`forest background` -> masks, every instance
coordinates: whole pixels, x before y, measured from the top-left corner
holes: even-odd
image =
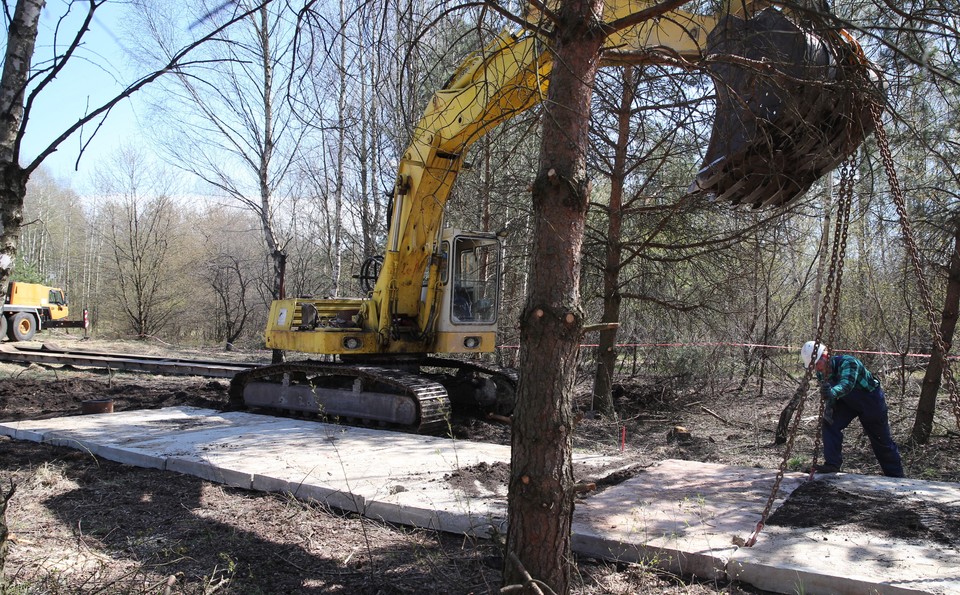
[[[92,192],[79,196],[67,182],[41,170],[30,179],[15,278],[63,286],[74,310],[89,309],[97,336],[146,338],[182,345],[261,347],[264,318],[276,288],[276,263],[285,258],[287,295],[356,296],[359,266],[381,248],[395,166],[427,101],[465,57],[512,23],[495,10],[416,0],[373,3],[343,0],[312,4],[308,12],[274,1],[199,49],[190,67],[158,80],[145,91],[149,110],[144,141],[97,161]],[[834,182],[829,176],[789,209],[751,211],[686,196],[707,144],[714,106],[713,86],[704,74],[662,65],[605,69],[598,78],[594,102],[589,174],[593,181],[582,285],[587,322],[618,321],[620,330],[602,339],[628,345],[670,344],[665,347],[620,349],[619,365],[633,371],[639,366],[709,383],[723,379],[790,378],[801,373],[795,351],[757,346],[797,347],[815,333],[835,220]],[[957,152],[957,7],[944,2],[915,2],[903,7],[868,1],[843,1],[831,8],[851,29],[884,76],[889,107],[884,122],[935,305],[944,305],[950,281],[960,281],[960,265],[950,263],[959,243]],[[901,391],[915,390],[909,375],[927,362],[908,354],[931,353],[933,340],[874,138],[857,155],[851,218],[834,348],[889,354],[865,356],[871,365],[900,378]],[[448,224],[463,228],[505,232],[504,291],[500,305],[499,363],[514,365],[532,236],[530,185],[537,170],[539,108],[501,125],[477,143],[448,205]],[[190,24],[234,16],[203,0],[183,5],[151,0],[136,0],[119,31],[134,69],[156,70],[195,35]]]

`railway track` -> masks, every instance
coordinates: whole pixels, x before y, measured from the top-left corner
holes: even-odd
[[[160,356],[115,353],[70,349],[64,349],[49,343],[33,345],[5,342],[0,345],[0,361],[22,363],[35,363],[43,365],[66,365],[83,368],[92,368],[150,373],[164,375],[182,375],[218,378],[231,378],[239,372],[251,369],[264,364],[249,362],[229,362],[214,360],[175,358]]]

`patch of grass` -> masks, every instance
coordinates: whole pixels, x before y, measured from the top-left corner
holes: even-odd
[[[57,463],[45,462],[38,466],[35,470],[26,483],[25,488],[29,490],[37,489],[51,492],[60,493],[79,488],[79,483],[68,477],[63,467]]]
[[[789,459],[787,463],[787,470],[793,472],[798,472],[805,471],[809,469],[809,462],[805,457],[795,456]]]

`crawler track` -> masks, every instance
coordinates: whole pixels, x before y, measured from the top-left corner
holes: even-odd
[[[516,389],[518,382],[518,377],[515,371],[487,365],[479,362],[436,357],[428,357],[419,362],[424,366],[433,366],[441,368],[452,368],[460,370],[467,370],[481,373],[500,378],[514,389]]]
[[[443,433],[449,428],[450,402],[445,388],[440,384],[417,374],[384,367],[327,362],[303,361],[264,366],[238,373],[231,382],[230,393],[231,405],[235,407],[253,407],[345,418],[350,421],[383,424],[427,434]]]
[[[2,343],[0,347],[0,361],[118,370],[166,375],[184,375],[231,379],[230,404],[233,408],[248,407],[286,413],[320,415],[352,423],[374,424],[426,434],[441,434],[448,431],[452,397],[457,397],[457,406],[472,404],[469,395],[464,399],[461,385],[449,382],[454,376],[416,373],[420,367],[454,370],[458,373],[473,373],[497,380],[499,395],[503,386],[508,393],[515,393],[517,378],[511,371],[491,367],[479,362],[433,357],[411,359],[403,363],[386,358],[347,362],[298,361],[269,365],[259,363],[177,358],[61,348],[53,344]],[[506,409],[495,407],[496,403],[488,402],[480,406],[481,413],[491,410],[509,414],[513,401]]]

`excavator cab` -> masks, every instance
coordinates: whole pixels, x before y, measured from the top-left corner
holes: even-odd
[[[726,14],[708,36],[706,50],[708,70],[716,86],[716,109],[713,130],[702,165],[689,192],[756,208],[785,205],[803,195],[816,180],[833,169],[854,152],[873,129],[869,106],[882,98],[878,77],[856,42],[841,30],[800,25],[777,9],[767,8],[748,18]]]
[[[459,324],[496,324],[497,298],[499,291],[499,258],[500,244],[496,238],[476,236],[457,236],[454,241],[453,251],[454,257],[451,266],[453,297],[450,310],[451,320]]]
[[[500,264],[501,244],[496,234],[445,229],[440,249],[442,254],[447,255],[441,279],[442,289],[437,326],[436,344],[431,350],[435,353],[461,353],[488,352],[493,350],[497,321],[501,273]]]

